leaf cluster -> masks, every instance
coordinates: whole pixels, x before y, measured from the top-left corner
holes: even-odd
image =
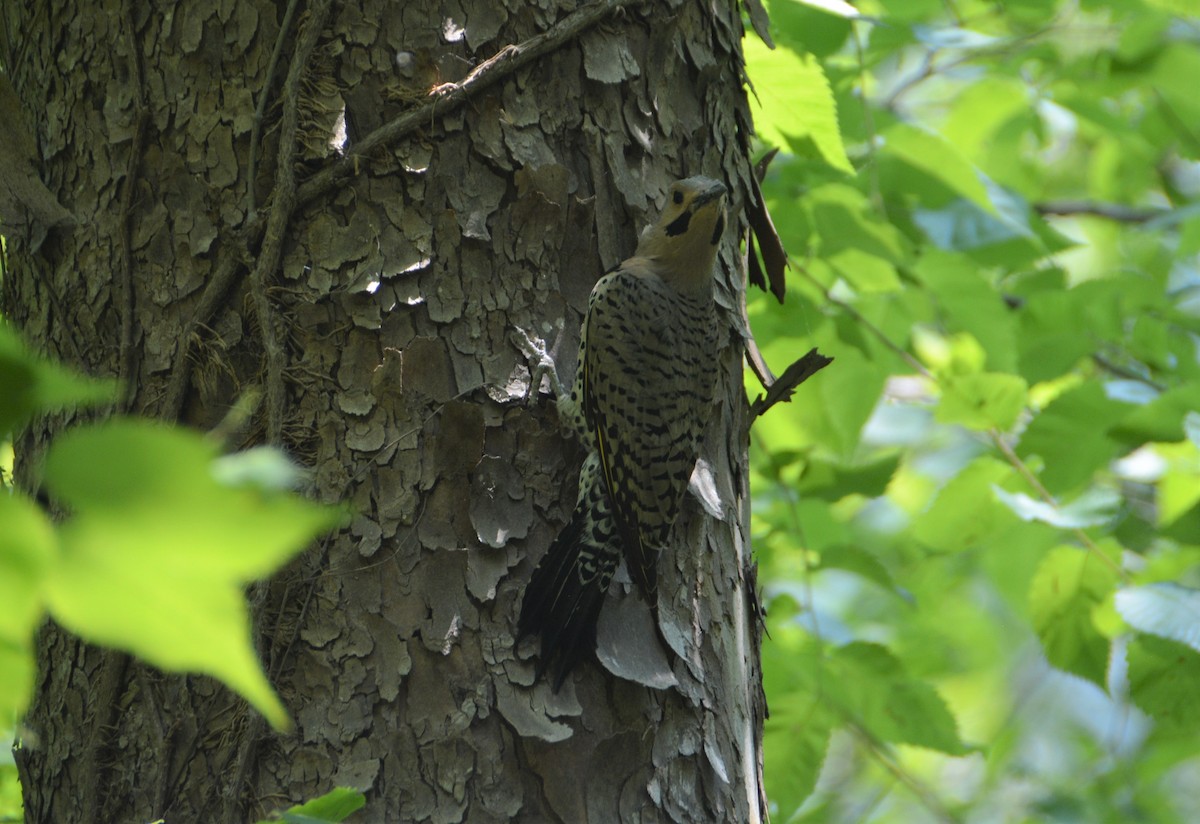
[[[1181,4],[1151,0],[1025,3],[777,0],[769,5],[776,50],[748,34],[745,47],[759,137],[781,151],[762,187],[791,260],[786,306],[752,295],[748,311],[762,352],[777,364],[814,345],[836,361],[756,422],[752,436],[753,525],[769,617],[764,659],[770,711],[765,742],[768,792],[780,821],[1195,820],[1197,730],[1189,699],[1200,690],[1200,240],[1200,23]]]

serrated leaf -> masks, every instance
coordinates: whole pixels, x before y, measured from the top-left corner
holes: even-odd
[[[1160,582],[1141,586],[1129,587],[1118,590],[1115,596],[1116,607],[1124,620],[1135,629],[1185,644],[1195,650],[1200,651],[1200,591],[1169,582]]]
[[[807,638],[797,633],[793,627],[773,624],[772,641],[763,647],[764,688],[773,696],[770,716],[764,723],[763,744],[764,754],[764,784],[770,798],[778,804],[785,821],[813,791],[825,757],[832,732],[839,722],[824,698],[824,690],[840,688],[836,682],[823,677],[820,652]]]
[[[1126,658],[1128,666],[1129,696],[1133,703],[1156,720],[1158,725],[1166,734],[1193,737],[1200,728],[1200,714],[1196,714],[1196,700],[1197,686],[1200,682],[1200,655],[1187,646],[1152,636],[1138,636],[1130,640],[1126,648]]]
[[[71,431],[56,440],[46,459],[45,482],[51,493],[74,513],[60,529],[63,558],[48,581],[48,600],[55,619],[83,638],[129,651],[165,670],[199,672],[215,676],[243,695],[277,727],[287,726],[287,715],[265,678],[253,650],[242,586],[251,579],[268,574],[303,548],[308,539],[336,524],[339,513],[289,495],[268,493],[259,488],[232,488],[217,482],[212,473],[216,447],[196,434],[137,421],[121,420]]]
[[[844,707],[850,719],[862,724],[881,740],[924,747],[955,755],[963,754],[969,750],[959,738],[956,722],[945,703],[931,685],[908,674],[898,659],[883,646],[862,642],[852,642],[832,653],[829,667],[838,677],[842,689],[830,698]]]
[[[1069,546],[1060,546],[1048,553],[1038,569],[1031,584],[1029,598],[1031,617],[1034,629],[1042,643],[1047,659],[1055,667],[1078,675],[1104,687],[1110,643],[1099,631],[1093,621],[1093,611],[1105,601],[1120,580],[1114,563],[1095,556],[1092,552]]]
[[[754,92],[750,97],[756,131],[763,140],[775,146],[788,147],[796,154],[807,154],[803,146],[812,145],[817,156],[836,169],[849,173],[854,171],[846,155],[839,130],[836,103],[823,69],[816,58],[781,48],[772,50],[756,38],[750,37],[743,41],[746,66]]]

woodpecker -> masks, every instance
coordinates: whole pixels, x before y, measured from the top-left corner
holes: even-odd
[[[589,452],[580,473],[579,492],[574,513],[535,570],[525,592],[518,623],[518,638],[537,633],[542,637],[537,678],[551,670],[556,692],[575,665],[596,648],[596,622],[605,594],[623,556],[633,583],[657,617],[657,560],[675,522],[697,458],[699,445],[715,392],[718,322],[712,289],[715,258],[725,224],[725,185],[698,175],[671,184],[661,217],[643,232],[635,253],[601,278],[591,292],[580,336],[579,367],[568,398],[552,373],[560,415],[577,430]]]

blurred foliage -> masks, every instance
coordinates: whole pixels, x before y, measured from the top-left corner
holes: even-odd
[[[338,509],[316,505],[290,492],[301,477],[280,453],[262,448],[220,457],[221,444],[196,433],[136,419],[114,418],[108,422],[74,427],[55,438],[40,469],[43,491],[65,518],[52,519],[40,503],[13,488],[0,486],[0,663],[0,730],[13,729],[29,700],[33,684],[33,632],[47,615],[84,639],[134,653],[147,662],[170,671],[203,673],[219,679],[253,705],[277,728],[287,728],[290,719],[263,672],[252,643],[244,585],[279,568],[315,536],[336,525],[343,515]],[[12,330],[0,322],[0,437],[5,438],[36,414],[110,401],[115,391],[112,383],[89,380],[28,353]]]
[[[1195,4],[1168,0],[965,0],[863,0],[853,9],[837,0],[773,0],[769,6],[776,51],[747,34],[746,51],[760,138],[782,149],[762,187],[791,260],[785,306],[758,292],[748,310],[762,350],[777,370],[813,345],[836,359],[785,403],[769,410],[752,428],[753,529],[769,616],[763,661],[770,712],[765,738],[768,791],[776,822],[1200,821],[1200,737],[1191,702],[1200,692],[1200,235],[1200,27]]]

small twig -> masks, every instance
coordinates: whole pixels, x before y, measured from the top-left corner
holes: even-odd
[[[1067,200],[1036,203],[1033,208],[1041,215],[1056,215],[1060,216],[1081,215],[1095,216],[1122,223],[1144,223],[1165,213],[1162,209],[1132,207],[1121,204],[1100,202]]]
[[[119,210],[121,225],[119,237],[120,267],[117,271],[120,315],[120,331],[118,376],[121,386],[120,411],[128,412],[138,391],[135,375],[134,320],[136,304],[134,287],[132,241],[132,220],[133,204],[149,116],[145,100],[145,81],[142,54],[138,41],[132,3],[126,3],[125,14],[126,31],[133,76],[134,123],[124,180],[121,188]]]
[[[254,115],[250,140],[247,170],[247,219],[253,221],[257,215],[257,209],[255,187],[257,150],[268,101],[270,98],[278,65],[297,5],[297,0],[290,0],[279,30]]]
[[[750,411],[751,420],[755,419],[777,403],[789,401],[796,387],[820,370],[831,363],[833,359],[820,354],[814,347],[799,359],[788,366],[779,378],[766,387],[766,394],[758,398],[751,404]]]
[[[1166,392],[1168,387],[1134,371],[1113,362],[1101,354],[1093,353],[1092,358],[1093,362],[1103,370],[1119,377],[1145,385],[1159,392]]]

